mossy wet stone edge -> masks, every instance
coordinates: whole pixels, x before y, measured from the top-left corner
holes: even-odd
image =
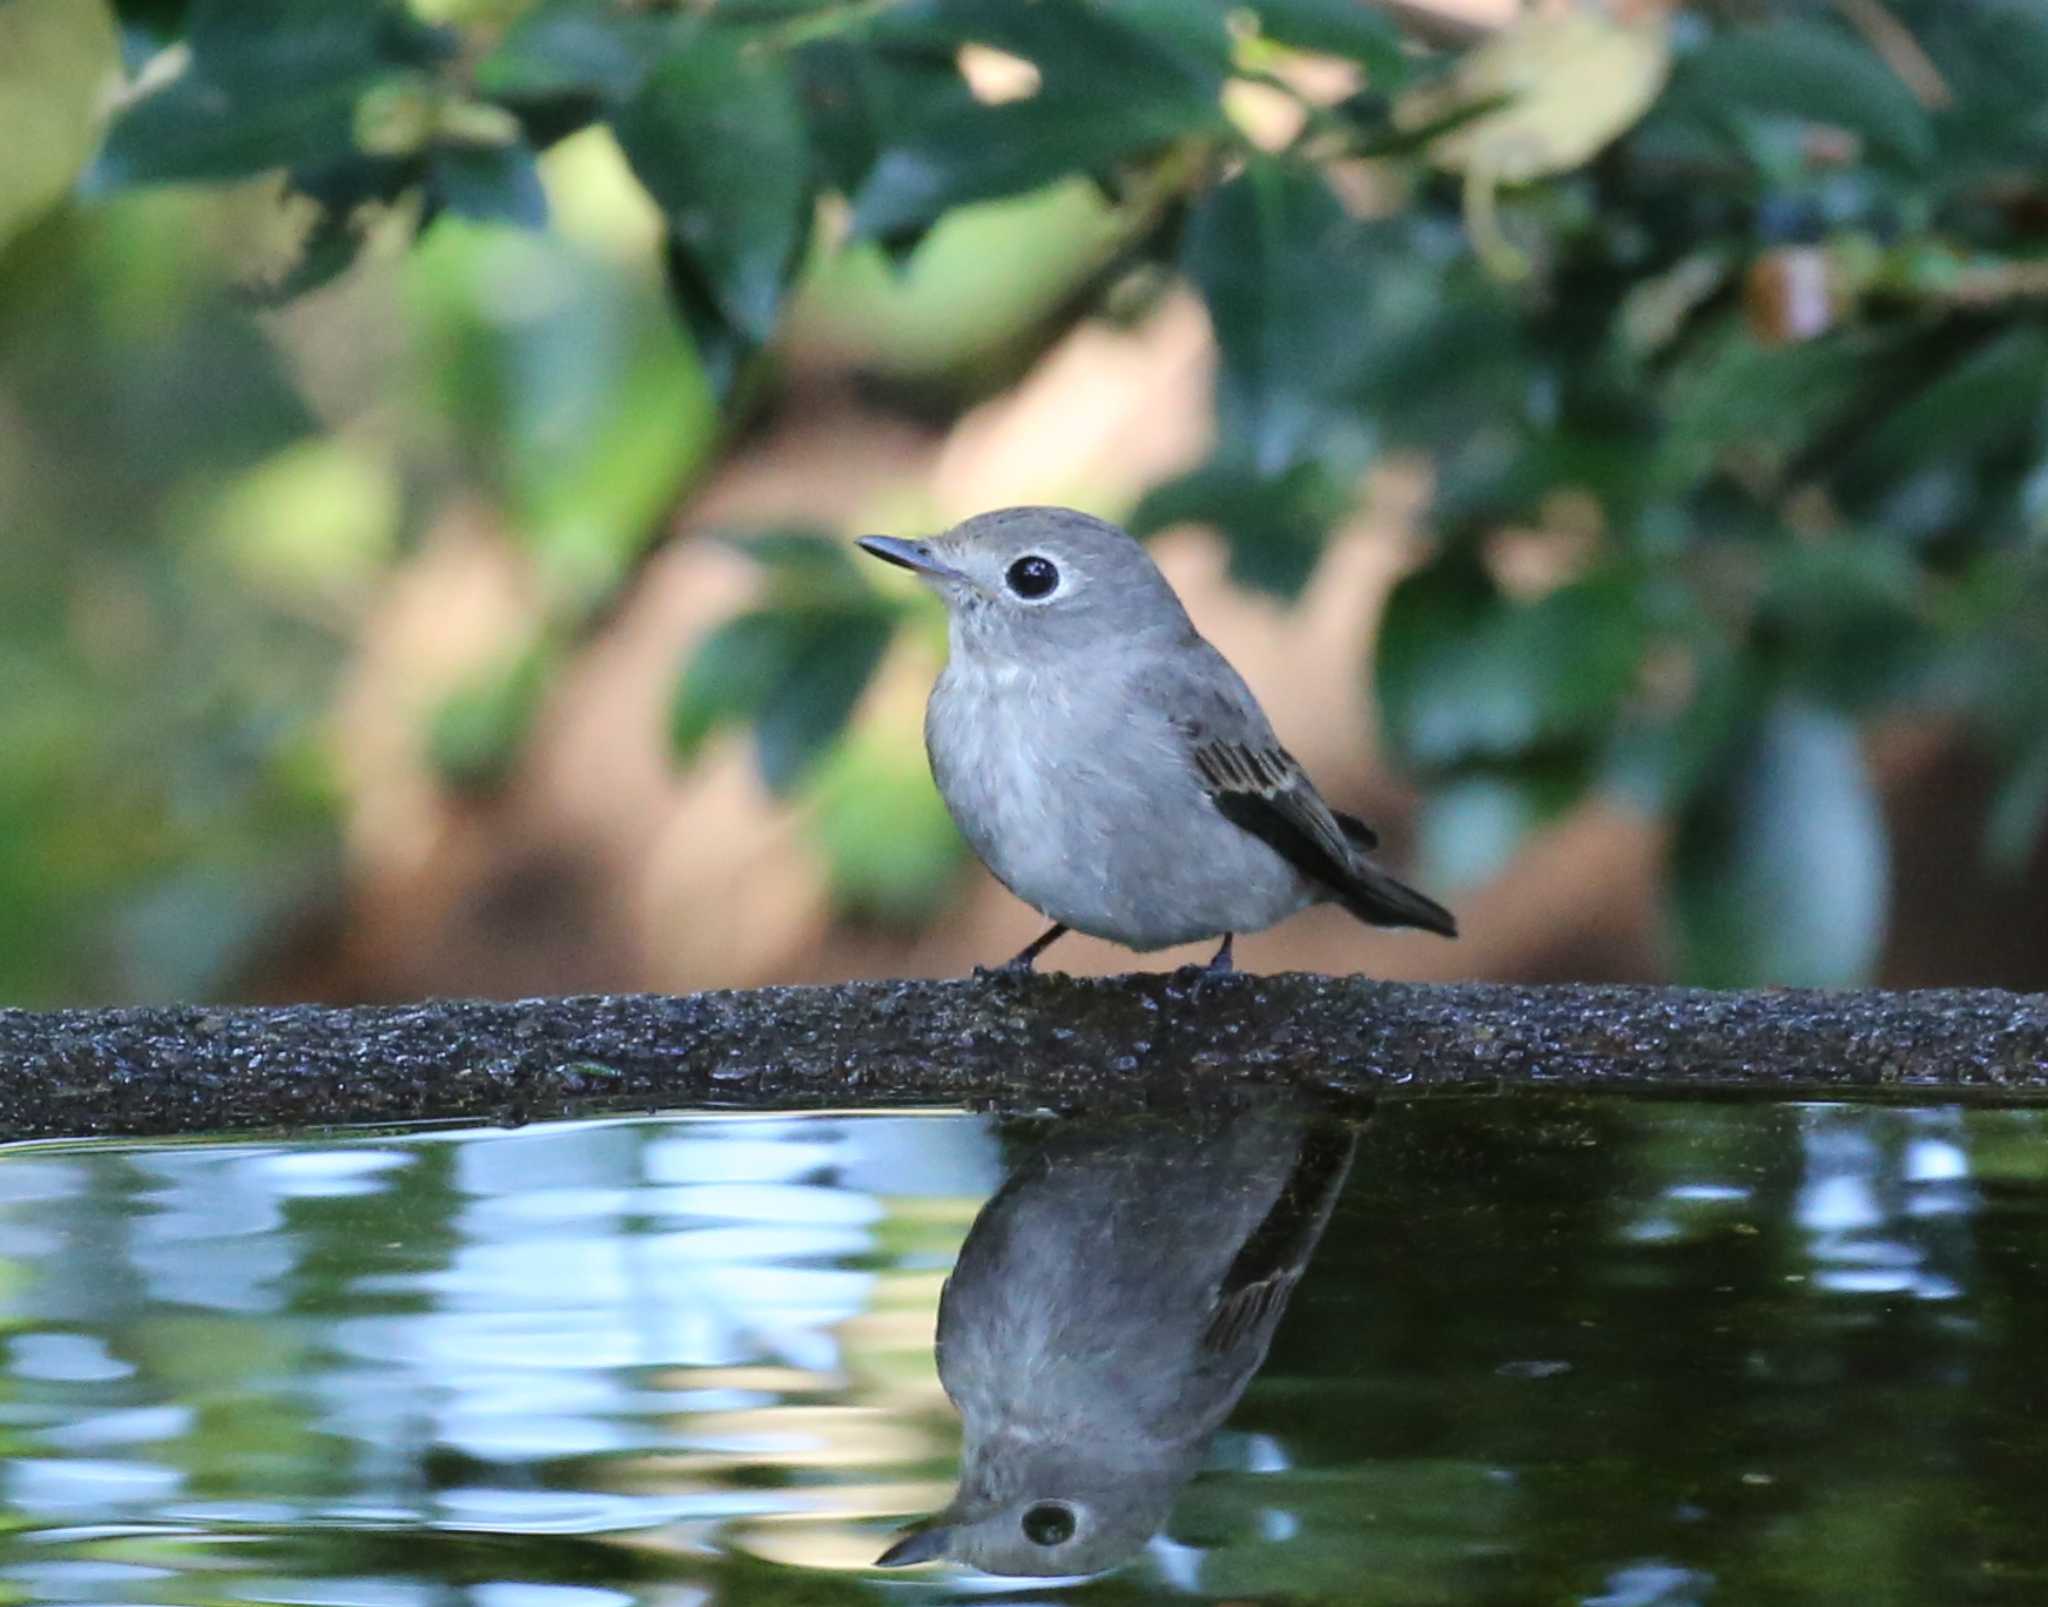
[[[338,1009],[156,1009],[0,1015],[0,1137],[246,1131],[466,1118],[505,1122],[626,1110],[705,1108],[774,1110],[964,1103],[1079,1110],[1195,1100],[1302,1097],[1347,1102],[1426,1094],[1525,1089],[2033,1101],[2048,1099],[2048,999],[1991,992],[1739,994],[1629,988],[1439,987],[1308,976],[1212,978],[1174,973],[1099,980],[1042,977],[770,989],[671,997],[649,995]]]
[[[1625,987],[1400,984],[1303,974],[1213,976],[1183,971],[1094,979],[1034,975],[713,992],[383,1006],[0,1011],[0,1139],[282,1131],[434,1121],[512,1122],[633,1111],[846,1109],[937,1105],[1085,1111],[1212,1101],[1298,1099],[1351,1107],[1386,1098],[1527,1091],[2048,1103],[2048,996],[1972,990],[1909,992],[1731,992]]]

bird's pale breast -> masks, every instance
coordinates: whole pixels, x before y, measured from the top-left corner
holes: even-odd
[[[1186,755],[1184,739],[1163,711],[1107,678],[967,662],[956,655],[936,685],[927,713],[926,734],[935,780],[954,819],[985,865],[1016,894],[1056,922],[1142,950],[1265,928],[1315,901],[1318,893],[1267,845],[1225,819],[1210,801]]]

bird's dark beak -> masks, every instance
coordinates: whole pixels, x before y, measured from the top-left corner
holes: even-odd
[[[963,581],[965,577],[956,569],[935,557],[928,543],[876,535],[860,537],[856,544],[864,551],[887,562],[906,568],[922,577]]]
[[[937,1560],[943,1555],[951,1531],[940,1523],[907,1531],[877,1559],[875,1566],[883,1568],[905,1567]]]

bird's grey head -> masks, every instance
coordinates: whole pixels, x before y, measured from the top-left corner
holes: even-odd
[[[1190,628],[1182,605],[1143,547],[1119,527],[1073,509],[1028,505],[981,514],[925,541],[868,535],[858,544],[872,555],[912,570],[942,598],[949,612],[954,650],[984,659],[1022,663],[1070,657],[1107,643],[1153,633],[1179,634]]]
[[[971,1451],[956,1498],[930,1521],[908,1532],[877,1560],[880,1567],[896,1567],[943,1559],[962,1563],[991,1574],[1016,1577],[1054,1577],[1092,1574],[1120,1564],[1144,1546],[1166,1523],[1177,1489],[1192,1470],[1177,1454],[1170,1465],[1118,1466],[1081,1447],[1042,1442],[1023,1444],[1002,1436]]]

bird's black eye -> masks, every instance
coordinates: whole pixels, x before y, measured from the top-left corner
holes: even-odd
[[[1018,559],[1007,569],[1006,582],[1015,594],[1028,600],[1040,599],[1051,593],[1059,585],[1059,571],[1052,561],[1040,555],[1032,554]]]
[[[1072,1510],[1064,1504],[1056,1502],[1041,1502],[1029,1507],[1022,1519],[1023,1534],[1034,1544],[1049,1547],[1059,1545],[1071,1537],[1075,1528],[1075,1519]]]

